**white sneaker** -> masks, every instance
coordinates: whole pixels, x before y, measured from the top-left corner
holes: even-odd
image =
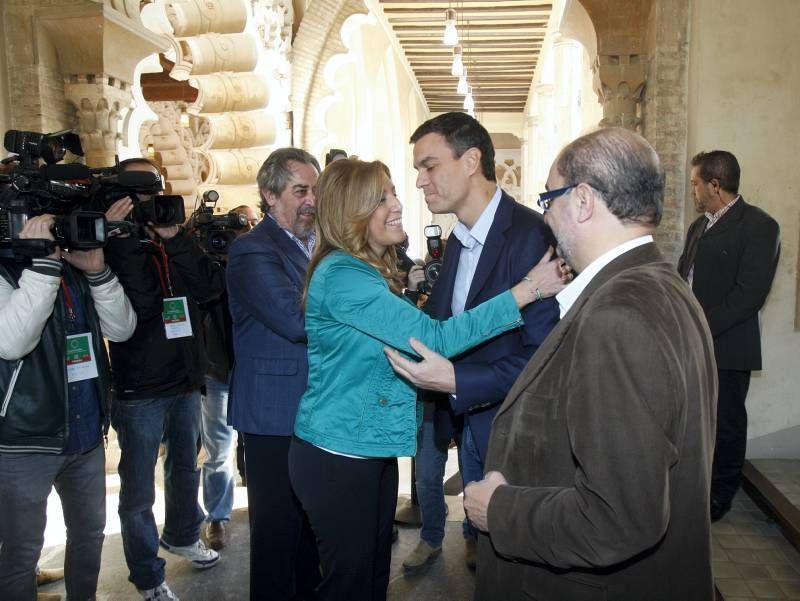
[[[218,562],[220,557],[217,551],[207,548],[201,540],[196,541],[194,544],[186,546],[173,546],[166,543],[162,540],[158,541],[162,548],[171,553],[185,558],[189,560],[195,568],[202,569],[209,568],[213,566]]]
[[[152,589],[140,590],[138,591],[142,596],[145,601],[179,601],[179,598],[171,590],[165,582],[162,582],[159,586]]]

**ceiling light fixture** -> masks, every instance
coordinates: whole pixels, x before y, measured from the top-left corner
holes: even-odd
[[[463,73],[459,78],[456,92],[460,95],[466,95],[468,89],[468,85],[466,71],[465,69]]]
[[[472,92],[473,92],[472,86],[468,86],[467,93],[464,100],[463,108],[469,112],[474,110],[475,105],[473,96]]]
[[[447,8],[445,14],[445,27],[443,35],[443,43],[447,46],[455,46],[459,40],[458,32],[456,26],[456,11],[451,8]]]
[[[464,67],[462,57],[462,45],[456,45],[453,49],[453,60],[451,70],[451,75],[459,77],[464,73]]]

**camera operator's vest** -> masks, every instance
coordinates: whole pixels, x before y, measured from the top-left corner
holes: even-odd
[[[65,351],[65,304],[60,289],[52,313],[46,322],[38,343],[32,351],[18,360],[0,360],[0,448],[0,452],[37,453],[60,454],[68,438],[68,402]],[[80,297],[91,332],[98,369],[97,387],[103,413],[105,429],[110,413],[110,386],[108,361],[98,318],[92,301],[88,283],[80,273],[72,271],[77,277],[71,278]],[[26,265],[0,260],[0,276],[15,288]],[[70,266],[63,264],[63,270],[69,270]]]

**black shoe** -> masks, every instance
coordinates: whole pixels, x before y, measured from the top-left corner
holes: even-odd
[[[710,520],[712,523],[718,521],[729,511],[731,506],[730,503],[724,503],[714,499],[710,499]]]

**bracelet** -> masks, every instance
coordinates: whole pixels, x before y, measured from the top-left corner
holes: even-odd
[[[534,302],[539,301],[541,301],[543,297],[539,288],[537,286],[534,290]],[[533,280],[527,276],[523,276],[523,280],[528,282],[533,283]]]

